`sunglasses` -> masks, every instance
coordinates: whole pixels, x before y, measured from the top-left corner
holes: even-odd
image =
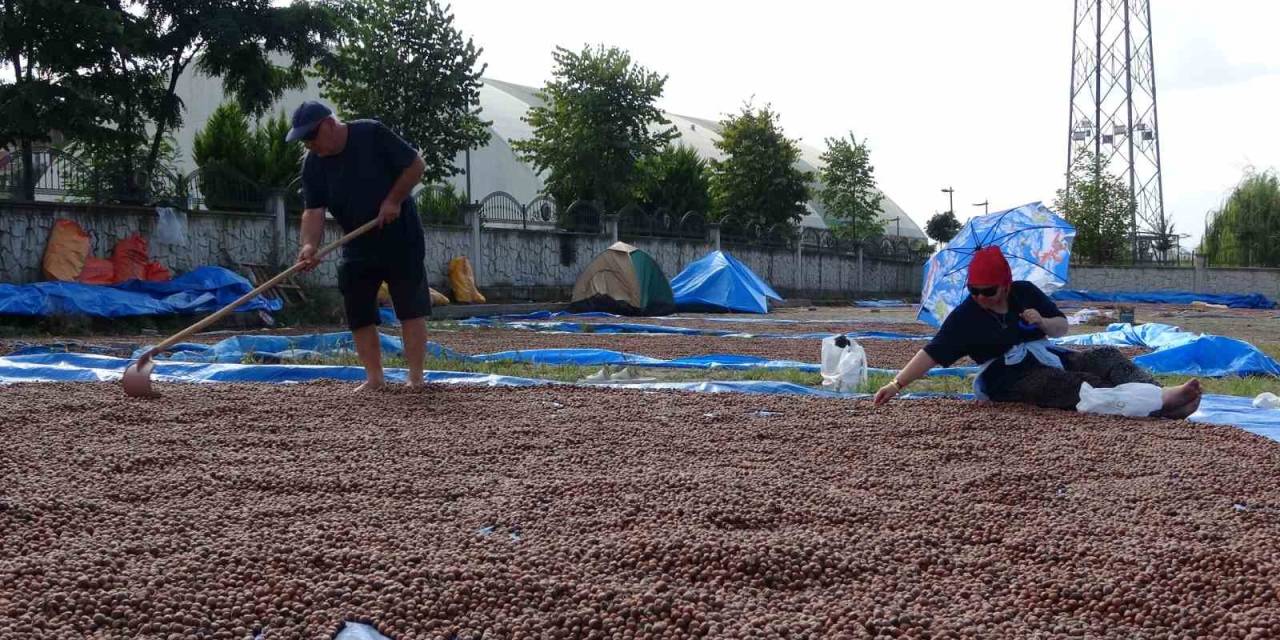
[[[995,286],[979,287],[969,286],[968,289],[973,296],[993,297],[997,294],[999,287]]]
[[[318,125],[311,130],[306,134],[299,139],[303,142],[310,142],[315,140],[319,132],[320,125]]]

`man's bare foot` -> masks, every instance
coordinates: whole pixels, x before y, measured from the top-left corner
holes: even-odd
[[[382,381],[367,381],[357,387],[354,392],[358,394],[381,391],[385,389],[385,383]]]
[[[1160,417],[1176,419],[1183,419],[1194,413],[1198,408],[1202,394],[1202,388],[1198,379],[1192,379],[1181,385],[1164,389],[1162,397],[1163,403],[1162,409],[1155,414]]]
[[[419,380],[417,381],[409,381],[407,384],[408,388],[412,390],[420,390],[425,389],[426,385],[424,381]]]

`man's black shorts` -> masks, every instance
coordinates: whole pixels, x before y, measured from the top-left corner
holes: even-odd
[[[431,312],[431,303],[423,259],[420,255],[390,256],[371,259],[359,259],[341,262],[338,269],[339,287],[343,295],[347,322],[350,329],[354,330],[379,323],[378,303],[377,296],[382,283],[386,281],[397,319],[401,321],[429,316]]]

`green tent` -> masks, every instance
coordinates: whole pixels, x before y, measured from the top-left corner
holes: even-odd
[[[643,316],[666,315],[675,312],[674,297],[668,280],[658,264],[648,253],[622,242],[617,242],[600,254],[586,267],[574,286],[570,308],[572,312],[601,311],[625,315],[639,315]]]

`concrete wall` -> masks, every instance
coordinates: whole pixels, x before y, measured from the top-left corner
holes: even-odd
[[[484,228],[480,234],[479,260],[472,259],[483,294],[492,299],[566,300],[580,271],[613,241],[607,234],[570,234],[539,230]],[[723,246],[786,297],[843,298],[858,296],[918,296],[923,266],[909,262],[872,259],[810,249],[798,257],[794,249],[727,245]],[[136,232],[150,237],[159,217],[151,208],[0,202],[0,282],[24,283],[41,280],[40,265],[49,233],[56,219],[73,219],[91,235],[94,256],[109,258],[115,242]],[[275,219],[270,214],[188,213],[187,245],[150,244],[151,257],[178,272],[208,264],[232,265],[236,261],[270,264],[291,260],[298,250],[298,217],[287,218],[282,239],[277,240]],[[455,256],[472,256],[473,230],[465,227],[427,227],[427,268],[432,287],[448,292],[447,264]],[[669,277],[713,249],[706,240],[622,238],[652,254]],[[304,283],[332,287],[336,281],[336,260],[328,260],[315,272],[301,278]],[[326,229],[325,243],[338,239],[342,231],[332,222]]]
[[[1204,293],[1240,294],[1260,293],[1273,300],[1280,300],[1280,269],[1250,268],[1213,268],[1138,266],[1109,266],[1103,267],[1071,266],[1069,288],[1105,291],[1178,291]]]

